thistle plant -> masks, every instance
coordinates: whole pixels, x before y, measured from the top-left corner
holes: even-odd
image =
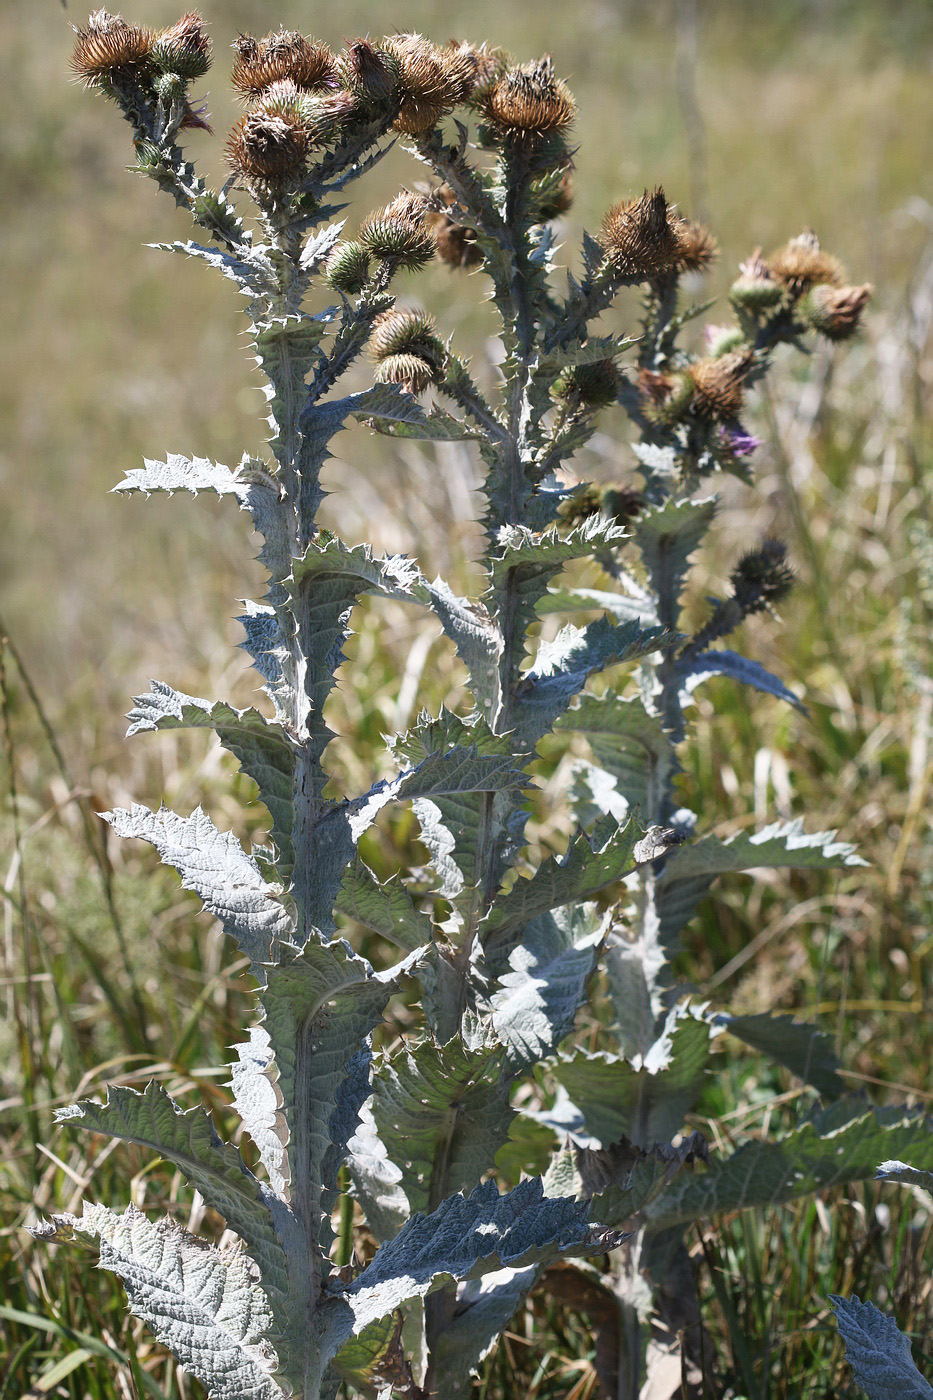
[[[742,420],[747,396],[781,344],[852,335],[871,289],[845,286],[840,265],[806,232],[769,257],[753,254],[730,291],[734,321],[709,329],[705,354],[684,349],[682,331],[707,308],[684,303],[683,282],[715,259],[715,240],[654,190],[610,208],[576,275],[557,276],[554,220],[570,207],[575,101],[547,58],[521,63],[494,49],[406,34],[348,42],[342,52],[288,30],[235,40],[232,82],[247,107],[225,142],[230,181],[212,191],[178,146],[183,132],[211,129],[190,90],[210,65],[211,45],[195,13],[157,34],[99,10],[76,35],[74,69],[133,125],[136,166],[186,209],[207,240],[167,245],[214,267],[243,293],[269,408],[269,455],[231,467],[180,454],[129,471],[117,489],[231,495],[260,535],[269,591],[243,614],[244,647],[264,685],[267,713],[186,695],[161,682],[134,703],[130,732],[209,727],[252,780],[269,815],[268,844],[248,851],[199,809],[187,816],[138,805],[106,814],[115,832],[150,842],[249,960],[259,1010],[231,1069],[242,1154],[198,1107],[184,1112],[157,1083],[63,1110],[63,1122],[147,1146],[177,1166],[243,1243],[234,1251],[193,1236],[173,1221],[91,1204],[38,1228],[40,1237],[96,1241],[102,1265],[123,1278],[132,1308],[213,1396],[249,1400],[346,1394],[457,1398],[531,1289],[545,1287],[590,1313],[604,1393],[633,1398],[657,1358],[691,1347],[692,1298],[682,1235],[692,1221],[870,1176],[885,1159],[933,1166],[933,1136],[921,1118],[849,1100],[824,1037],[785,1016],[736,1016],[695,1000],[671,972],[680,933],[720,873],[768,867],[855,865],[852,847],[788,821],[725,841],[707,834],[678,780],[694,691],[717,674],[802,708],[799,698],[761,665],[721,645],[748,616],[777,605],[793,583],[783,544],[766,539],[731,560],[731,587],[696,631],[682,630],[690,563],[716,515],[712,481],[723,471],[748,478],[756,441]],[[387,437],[470,442],[483,463],[482,592],[467,598],[404,556],[381,557],[320,527],[321,473],[333,437],[355,419]],[[327,703],[359,599],[403,599],[439,621],[470,677],[463,711],[428,714],[388,741],[396,774],[352,798],[329,790]],[[688,1121],[702,1094],[713,1039],[725,1033],[772,1057],[816,1091],[815,1108],[789,1135],[713,1156]],[[497,392],[487,395],[427,312],[397,304],[397,285],[434,256],[476,274],[464,287],[492,296],[505,349]],[[360,854],[360,840],[386,805],[412,805],[432,873],[378,880]],[[346,189],[400,139],[429,175],[350,227],[336,220]],[[627,478],[604,488],[574,481],[568,463],[617,404],[635,429]],[[571,836],[565,854],[531,860],[525,835],[537,773],[559,753]],[[611,308],[627,288],[641,289],[641,321],[627,336],[611,329]],[[414,1028],[390,1041],[381,1031],[391,1001],[403,997]],[[345,376],[370,364],[373,385],[345,393]],[[591,1031],[585,1047],[573,1033],[585,1005]],[[350,946],[366,929],[371,959]]]

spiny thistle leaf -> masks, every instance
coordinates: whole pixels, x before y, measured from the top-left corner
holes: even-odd
[[[381,882],[358,856],[348,868],[336,904],[336,909],[409,952],[430,942],[433,926],[430,916],[416,907],[410,893],[397,877]]]
[[[780,1205],[838,1183],[872,1179],[879,1161],[895,1156],[916,1162],[919,1169],[933,1170],[933,1129],[929,1120],[901,1108],[866,1110],[863,1102],[840,1100],[782,1138],[749,1142],[731,1156],[714,1160],[705,1172],[679,1179],[647,1209],[652,1229],[661,1229],[705,1216],[762,1206]]]
[[[599,695],[583,694],[575,706],[559,717],[555,726],[558,730],[582,734],[589,744],[595,762],[615,779],[618,789],[630,807],[649,812],[659,810],[661,795],[679,768],[673,748],[660,718],[648,713],[640,697],[625,698],[610,690]]]
[[[161,682],[151,681],[151,692],[134,698],[134,709],[126,716],[131,722],[127,737],[143,731],[185,728],[210,728],[216,733],[222,745],[237,758],[243,771],[257,784],[260,799],[268,809],[272,820],[270,835],[276,846],[278,871],[287,878],[293,863],[291,830],[293,818],[293,787],[296,756],[294,745],[282,726],[268,720],[254,709],[238,710],[223,702],[212,702],[184,694]]]
[[[670,501],[639,516],[632,528],[645,567],[648,573],[653,595],[667,602],[661,619],[670,627],[676,626],[677,620],[672,603],[679,599],[691,556],[699,546],[715,515],[716,503],[714,497],[699,501]]]
[[[159,1341],[173,1352],[184,1368],[203,1383],[213,1400],[284,1400],[284,1393],[271,1378],[275,1357],[263,1338],[272,1321],[261,1287],[251,1278],[250,1261],[243,1253],[219,1251],[165,1217],[152,1222],[132,1204],[121,1216],[100,1205],[85,1203],[82,1217],[54,1216],[55,1233],[42,1229],[41,1237],[61,1239],[89,1237],[100,1240],[100,1266],[122,1277],[133,1313],[145,1321]]]
[[[275,887],[265,883],[255,860],[245,852],[232,833],[221,833],[200,807],[185,818],[164,807],[155,812],[138,803],[129,808],[100,814],[120,836],[145,840],[154,845],[164,863],[174,867],[180,875],[183,887],[195,891],[208,911],[221,922],[224,932],[234,939],[244,954],[250,958],[254,976],[263,981],[262,965],[273,960],[282,942],[290,938],[294,924]]]
[[[109,1086],[105,1104],[86,1100],[57,1111],[56,1121],[75,1123],[83,1129],[148,1147],[176,1166],[243,1241],[260,1269],[265,1293],[275,1307],[287,1290],[287,1262],[273,1223],[273,1212],[285,1217],[286,1207],[248,1171],[236,1147],[219,1139],[209,1115],[198,1107],[184,1112],[155,1080],[140,1094],[127,1087]]]
[[[677,668],[683,684],[681,704],[689,704],[694,690],[712,675],[724,675],[785,701],[803,713],[807,713],[806,707],[787,686],[758,663],[726,649],[715,649],[699,654],[692,654]]]

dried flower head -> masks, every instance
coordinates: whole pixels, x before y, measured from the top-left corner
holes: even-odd
[[[307,131],[302,116],[278,111],[259,110],[247,114],[232,128],[226,144],[227,160],[235,175],[241,178],[279,183],[296,179],[303,171],[309,146]]]
[[[765,539],[759,549],[743,556],[730,576],[734,596],[745,617],[763,610],[768,606],[779,601],[787,595],[793,586],[795,579],[794,570],[786,563],[787,547],[781,540]]]
[[[374,256],[399,268],[412,270],[423,265],[433,257],[436,246],[434,235],[427,226],[428,202],[422,197],[404,191],[386,207],[370,216],[360,231],[359,242]]]
[[[90,14],[86,30],[75,28],[76,38],[70,61],[72,70],[89,87],[102,80],[112,80],[121,74],[128,75],[139,72],[148,66],[154,38],[152,31],[129,24],[121,17],[101,9]]]
[[[765,310],[775,306],[784,299],[784,287],[773,276],[768,264],[763,258],[761,248],[757,248],[746,262],[740,265],[740,276],[733,284],[729,292],[730,299],[737,308],[744,308],[751,311]]]
[[[159,32],[153,42],[150,55],[153,66],[165,73],[176,73],[188,81],[204,76],[210,67],[212,50],[211,41],[205,31],[202,17],[195,12],[188,12],[172,26]]]
[[[536,61],[507,68],[486,94],[483,103],[484,115],[496,128],[532,135],[564,132],[574,120],[576,109],[573,97],[565,83],[555,76],[551,57],[545,56]]]
[[[337,245],[326,264],[326,275],[334,288],[347,294],[359,294],[369,278],[371,260],[368,252],[357,241],[349,241]]]
[[[313,92],[333,88],[336,84],[335,58],[326,44],[306,38],[298,32],[281,29],[258,39],[242,33],[233,46],[236,55],[231,75],[232,84],[246,100],[252,100],[273,84],[282,80],[290,80],[300,89]]]
[[[375,46],[367,39],[359,38],[347,42],[340,69],[343,80],[352,93],[367,102],[380,104],[397,101],[401,78],[399,61],[393,53]]]
[[[470,93],[477,69],[477,62],[470,46],[440,48],[418,34],[400,34],[385,41],[385,49],[398,60],[401,104],[395,123],[396,129],[415,136],[430,130]]]
[[[793,297],[800,296],[816,285],[825,284],[837,286],[841,283],[844,273],[839,261],[822,250],[817,235],[809,230],[790,241],[767,259],[767,267],[773,278],[787,288]]]
[[[681,254],[680,223],[667,203],[663,189],[659,187],[650,193],[646,190],[638,199],[622,202],[612,207],[604,217],[599,240],[616,276],[630,281],[645,281],[678,265]]]
[[[632,487],[607,487],[603,493],[602,506],[603,513],[616,524],[623,525],[640,514],[645,504],[644,496]]]
[[[700,222],[689,219],[679,219],[677,226],[680,245],[679,268],[687,272],[704,273],[718,257],[719,250],[717,241],[710,231]]]
[[[688,373],[693,385],[693,410],[701,416],[721,420],[735,419],[744,404],[744,382],[751,367],[752,359],[748,352],[732,352],[715,358],[709,357],[698,360],[689,367]]]
[[[213,129],[208,120],[209,114],[206,101],[195,103],[186,100],[182,120],[178,130],[190,129],[195,130],[202,130],[212,135]]]
[[[637,385],[644,412],[650,420],[662,423],[673,423],[684,415],[692,402],[694,393],[693,379],[686,373],[667,373],[643,369],[639,372]]]
[[[801,310],[811,326],[830,340],[839,341],[850,338],[859,329],[862,313],[874,290],[870,284],[837,288],[823,284],[815,287],[801,304]]]
[[[616,401],[620,383],[618,370],[612,360],[605,359],[586,364],[574,365],[565,369],[554,383],[551,390],[552,396],[569,407],[591,409],[606,406]]]

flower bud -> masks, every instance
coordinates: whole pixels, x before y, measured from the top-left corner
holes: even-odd
[[[738,349],[746,343],[745,333],[738,326],[709,325],[705,327],[705,338],[707,343],[709,355],[713,358],[718,358],[727,353]]]
[[[837,287],[843,279],[843,270],[839,261],[822,250],[817,236],[810,229],[789,242],[767,259],[767,266],[771,276],[788,290],[792,297],[798,297],[817,285],[826,284]]]
[[[122,76],[135,76],[148,67],[154,39],[153,31],[128,24],[121,16],[98,10],[90,15],[86,31],[75,27],[76,38],[71,58],[71,69],[89,86],[101,81],[111,81]]]
[[[164,73],[176,73],[186,81],[198,79],[206,74],[211,65],[211,41],[205,32],[202,16],[190,11],[170,27],[159,32],[156,36],[151,49],[151,60],[155,68]]]
[[[659,187],[650,193],[646,190],[640,198],[619,203],[610,209],[603,220],[599,240],[615,275],[628,281],[645,281],[678,265],[682,253],[678,222],[666,200],[663,189]]]
[[[777,305],[782,301],[784,293],[782,285],[775,280],[759,248],[746,263],[740,265],[740,276],[733,284],[729,293],[730,299],[736,308],[755,312],[769,309]]]
[[[326,264],[326,274],[329,281],[334,288],[347,294],[357,294],[361,292],[369,277],[370,263],[370,255],[358,242],[350,241],[337,245]]]
[[[616,401],[619,387],[619,375],[613,360],[605,359],[593,363],[570,366],[563,371],[552,386],[551,393],[554,398],[570,407],[593,409],[606,406]]]
[[[414,356],[429,365],[438,381],[443,378],[447,362],[447,349],[436,335],[434,320],[425,313],[414,309],[389,311],[377,320],[370,342],[370,350],[376,363],[406,355]]]
[[[534,62],[507,68],[488,91],[483,102],[483,111],[488,121],[499,130],[536,135],[566,131],[575,118],[576,106],[573,97],[565,83],[555,76],[552,61],[548,55]]]
[[[682,419],[690,408],[694,394],[694,384],[688,373],[679,373],[670,374],[644,369],[638,375],[638,389],[645,414],[651,420],[659,423],[670,424]]]
[[[859,328],[862,313],[873,291],[870,283],[859,287],[846,287],[836,288],[823,284],[814,288],[801,302],[800,310],[812,328],[833,341],[845,340],[854,335]]]
[[[765,539],[758,550],[744,555],[730,576],[734,596],[745,616],[761,611],[770,604],[778,602],[788,594],[795,581],[794,571],[786,562],[787,549],[784,543],[775,539]]]
[[[307,91],[322,91],[336,86],[336,69],[334,57],[327,45],[306,38],[298,32],[281,29],[258,40],[250,35],[241,34],[233,46],[236,55],[231,75],[233,85],[247,101],[254,99],[275,82],[289,80],[300,89]]]
[[[744,404],[744,381],[751,367],[752,359],[748,352],[732,352],[717,358],[709,357],[698,360],[689,367],[688,373],[693,385],[693,411],[703,417],[725,420],[735,419]]]
[[[393,264],[397,268],[413,270],[430,261],[435,251],[435,238],[424,222],[427,211],[426,200],[404,192],[382,210],[370,216],[360,231],[359,241],[368,251],[381,260]]]

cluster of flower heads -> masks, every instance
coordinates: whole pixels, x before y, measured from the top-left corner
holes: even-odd
[[[760,248],[741,267],[739,277],[730,290],[730,298],[742,321],[772,321],[789,316],[798,323],[799,329],[813,329],[834,341],[848,339],[858,330],[861,316],[873,290],[870,285],[844,286],[844,271],[839,261],[821,248],[817,235],[808,229],[765,259]]]
[[[102,9],[91,13],[85,29],[75,28],[76,37],[71,60],[72,71],[89,87],[96,86],[109,95],[148,89],[165,104],[179,103],[178,128],[198,128],[210,131],[202,111],[187,99],[187,84],[205,75],[211,65],[211,42],[197,13],[189,12],[168,28],[157,31],[127,23],[122,17]]]

